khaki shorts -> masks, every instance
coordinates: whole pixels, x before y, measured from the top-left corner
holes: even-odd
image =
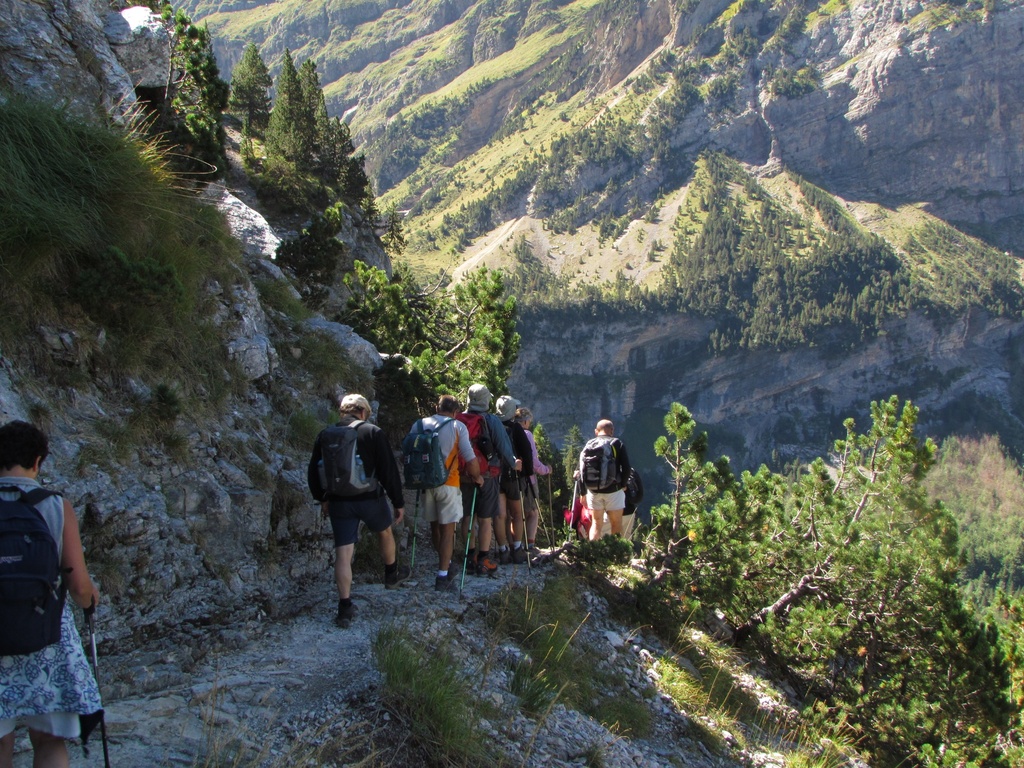
[[[625,506],[625,491],[621,489],[611,493],[593,493],[588,491],[586,497],[586,505],[589,509],[597,511],[607,511],[624,510]]]
[[[437,522],[441,524],[457,523],[463,518],[462,499],[462,493],[459,487],[445,485],[432,489],[428,489],[423,492],[424,519],[430,522]]]

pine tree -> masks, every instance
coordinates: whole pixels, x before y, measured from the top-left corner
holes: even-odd
[[[302,129],[304,105],[302,87],[290,51],[285,49],[281,71],[277,79],[276,96],[266,132],[266,144],[268,152],[294,164],[309,151],[305,142],[308,133],[304,134]]]
[[[299,66],[298,77],[301,93],[301,105],[296,114],[296,130],[301,137],[304,152],[296,161],[301,170],[315,173],[328,182],[335,180],[324,173],[322,162],[324,151],[324,141],[329,131],[329,120],[324,96],[314,60],[308,59]]]
[[[398,211],[396,206],[392,203],[389,207],[384,216],[385,224],[385,230],[381,238],[387,252],[393,257],[400,256],[404,249],[406,242],[402,227],[402,216]]]
[[[173,116],[169,122],[168,133],[172,141],[183,149],[185,170],[202,176],[215,177],[223,174],[227,166],[226,137],[222,123],[222,112],[227,106],[229,90],[228,84],[221,79],[212,47],[212,38],[207,28],[194,25],[186,14],[180,10],[174,15],[175,40],[171,61],[172,74],[167,94],[167,101]]]
[[[574,474],[578,468],[579,462],[579,455],[582,449],[584,443],[579,425],[574,424],[570,428],[563,442],[562,460],[564,468],[564,476],[566,484],[568,488],[575,488],[575,483]]]
[[[273,85],[273,80],[256,44],[250,41],[244,49],[241,59],[232,72],[231,89],[229,108],[243,120],[248,122],[249,129],[255,136],[260,136],[267,128],[271,111],[270,89]]]
[[[744,478],[748,498],[771,502],[775,511],[761,527],[771,532],[748,560],[748,575],[737,583],[726,613],[734,618],[744,605],[760,604],[737,629],[737,638],[753,636],[800,679],[833,721],[846,719],[863,733],[864,745],[876,753],[879,765],[895,765],[914,757],[926,744],[977,758],[1006,720],[1008,676],[999,651],[998,632],[981,622],[965,604],[957,583],[961,565],[956,524],[947,510],[927,498],[920,481],[934,460],[935,446],[914,436],[917,409],[894,398],[871,405],[872,423],[866,433],[857,433],[852,419],[846,421],[847,437],[836,442],[830,465],[819,459],[781,498],[779,483],[759,489]]]
[[[397,266],[391,279],[383,271],[356,261],[354,274],[346,276],[346,284],[354,292],[349,304],[348,320],[355,330],[369,339],[381,350],[406,356],[430,389],[422,402],[429,403],[437,391],[464,392],[472,383],[481,382],[494,392],[503,390],[519,351],[519,336],[516,330],[516,303],[514,297],[506,296],[501,274],[483,268],[470,274],[465,281],[444,292],[436,286],[425,289],[418,285],[407,268]]]

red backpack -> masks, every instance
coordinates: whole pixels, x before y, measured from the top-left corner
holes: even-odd
[[[476,412],[463,412],[456,415],[457,419],[466,425],[470,440],[482,474],[487,471],[493,476],[497,476],[499,468],[490,466],[490,460],[494,454],[493,445],[490,438],[484,415]],[[460,477],[464,478],[468,477],[463,471],[465,467],[465,463],[460,455],[459,463]]]

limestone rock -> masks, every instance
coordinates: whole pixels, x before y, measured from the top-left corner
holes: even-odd
[[[374,345],[356,334],[350,326],[326,320],[320,317],[315,317],[305,321],[304,325],[308,330],[324,333],[349,352],[355,362],[371,372],[382,365],[381,356]]]
[[[117,13],[108,13],[104,20],[104,32],[118,61],[126,71],[136,87],[151,88],[167,88],[170,69],[172,37],[167,25],[160,15],[143,6],[134,6]]]
[[[273,260],[281,240],[263,215],[245,203],[229,191],[221,183],[209,184],[203,193],[205,198],[213,203],[225,216],[233,236],[240,242],[244,256],[248,261]]]
[[[123,117],[131,112],[136,102],[133,80],[115,54],[104,30],[104,21],[110,5],[104,0],[54,0],[46,3],[28,2],[21,0],[0,0],[0,17],[5,21],[0,27],[0,89],[10,93],[29,95],[66,107],[75,114],[88,118]]]

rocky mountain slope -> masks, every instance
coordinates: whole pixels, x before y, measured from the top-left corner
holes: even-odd
[[[209,194],[229,217],[245,251],[233,280],[208,286],[218,331],[232,364],[220,373],[234,378],[228,403],[213,416],[182,414],[173,426],[182,436],[177,453],[144,441],[119,453],[109,437],[153,391],[144,381],[113,381],[91,369],[90,350],[98,342],[59,325],[38,328],[39,364],[0,353],[0,414],[4,419],[30,417],[42,421],[55,438],[45,480],[62,489],[82,515],[88,556],[107,598],[99,613],[102,674],[112,709],[112,730],[130,764],[189,764],[204,743],[203,724],[269,732],[279,758],[296,734],[321,727],[354,729],[355,721],[373,720],[363,734],[389,719],[377,705],[374,673],[353,677],[346,688],[320,676],[326,660],[366,660],[369,634],[323,636],[330,609],[330,548],[322,520],[304,492],[305,445],[291,440],[289,420],[304,406],[321,422],[328,420],[332,391],[324,391],[298,365],[308,336],[325,332],[347,349],[355,364],[339,385],[366,382],[380,355],[348,329],[320,318],[298,323],[262,300],[261,284],[289,290],[290,284],[268,257],[279,237],[232,193],[218,189]],[[923,372],[934,366],[936,403],[945,392],[978,392],[1001,407],[1015,407],[1015,375],[999,362],[1013,358],[1018,324],[969,313],[952,334],[913,316],[859,356],[837,361],[815,351],[706,358],[696,344],[709,330],[704,322],[673,316],[575,328],[538,323],[512,388],[554,424],[563,413],[593,418],[598,410],[579,395],[591,391],[602,412],[631,416],[684,392],[729,429],[734,412],[746,418],[732,439],[751,447],[774,429],[766,412],[789,413],[792,440],[816,439],[820,416],[853,401],[859,386],[840,387],[866,369],[886,386],[901,382],[910,359]],[[147,40],[143,27],[99,4],[57,4],[48,9],[19,7],[18,13],[36,12],[33,36],[19,38],[9,29],[0,63],[4,86],[71,99],[68,83],[89,84],[73,108],[90,115],[129,97],[120,87],[134,79],[113,47]],[[594,744],[605,744],[607,764],[663,765],[677,758],[694,765],[730,765],[738,752],[712,757],[690,740],[694,720],[649,691],[653,660],[662,650],[651,638],[624,639],[630,630],[612,623],[600,598],[586,598],[598,621],[584,633],[592,649],[619,663],[635,692],[661,720],[653,738],[640,744],[617,738],[574,712],[561,712],[535,741],[538,764],[576,764]],[[429,567],[421,553],[417,583],[393,596],[365,583],[367,614],[405,618],[426,637],[444,640],[454,631],[469,642],[483,631],[476,607],[430,602]],[[494,739],[510,749],[541,730],[515,710],[506,666],[489,678],[501,717],[492,723]],[[352,217],[341,235],[363,258],[387,267],[387,260],[361,222]],[[37,44],[44,66],[31,78],[24,68]],[[493,657],[468,655],[460,660],[470,670],[489,664]],[[812,409],[801,410],[781,396],[795,391]],[[469,593],[482,601],[494,587],[483,581]],[[504,646],[485,649],[513,661],[518,650]],[[776,432],[773,446],[783,452],[790,440]],[[689,380],[682,367],[700,372]],[[39,370],[63,373],[50,379]]]
[[[983,227],[992,238],[1020,248],[1020,180],[1024,165],[1019,139],[1024,103],[1017,87],[1024,65],[1020,2],[949,4],[929,2],[772,3],[707,0],[700,2],[569,2],[554,6],[525,2],[441,4],[425,0],[398,5],[330,2],[314,9],[292,0],[249,6],[191,0],[185,6],[211,26],[219,59],[227,72],[247,42],[255,42],[272,65],[287,47],[299,59],[314,59],[334,111],[345,115],[366,152],[378,189],[405,207],[414,204],[411,230],[436,228],[441,218],[497,186],[528,158],[543,166],[558,162],[551,149],[560,136],[589,131],[597,119],[638,122],[650,144],[665,142],[667,159],[637,151],[634,162],[570,161],[569,186],[555,192],[582,195],[593,204],[592,218],[605,211],[621,215],[630,196],[647,206],[677,187],[687,162],[703,149],[718,149],[767,173],[788,168],[842,198],[892,204],[919,201],[945,220]],[[502,203],[502,219],[533,211],[545,218],[544,191],[528,183]],[[680,104],[676,86],[684,76],[701,92],[693,104]],[[414,256],[429,251],[429,241],[413,240]],[[601,194],[608,180],[615,179],[616,193]],[[435,246],[443,252],[447,238],[441,236]]]

